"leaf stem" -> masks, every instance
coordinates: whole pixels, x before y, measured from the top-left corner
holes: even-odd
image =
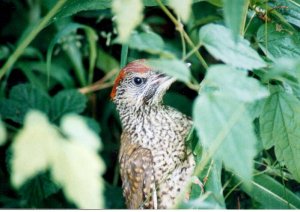
[[[24,39],[18,46],[0,70],[0,79],[4,76],[7,71],[12,67],[17,60],[22,54],[26,48],[32,41],[42,29],[46,27],[46,26],[50,20],[59,10],[67,1],[68,0],[58,0],[56,4],[47,14],[38,24]]]
[[[162,0],[156,0],[157,3],[163,11],[170,19],[174,24],[176,28],[183,36],[187,42],[190,47],[194,49],[195,48],[197,47],[195,45],[189,36],[185,31],[183,27],[183,24],[177,20],[167,8],[161,1]],[[195,53],[200,62],[205,69],[209,68],[206,62],[202,56],[199,52],[200,51],[195,51]]]

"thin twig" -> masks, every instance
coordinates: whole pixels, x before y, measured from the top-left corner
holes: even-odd
[[[183,36],[187,42],[190,47],[194,49],[196,47],[192,40],[191,40],[189,36],[185,31],[181,22],[177,21],[177,20],[167,8],[161,1],[162,0],[156,0],[157,3],[163,11],[170,19],[174,24],[176,28]],[[206,62],[203,58],[199,51],[196,51],[195,53],[200,62],[205,69],[209,68]]]
[[[109,79],[112,79],[114,75],[115,76],[116,72],[117,74],[118,69],[113,69],[113,70],[109,72],[102,78],[91,85],[78,89],[80,93],[85,94],[97,91],[103,89],[113,86],[114,82]],[[105,82],[108,80],[110,80],[109,82]]]

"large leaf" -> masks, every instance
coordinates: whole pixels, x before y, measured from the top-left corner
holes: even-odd
[[[231,31],[227,28],[221,25],[213,24],[208,24],[200,29],[200,43],[205,46],[209,53],[213,55],[217,59],[219,59],[226,63],[234,66],[239,68],[250,69],[248,70],[261,68],[266,66],[266,64],[258,54],[257,52],[250,47],[250,43],[246,40],[241,37],[235,42],[232,35]]]
[[[233,67],[228,66],[224,65],[216,65],[209,68],[207,74],[205,78],[205,84],[212,87],[216,88],[215,94],[217,94],[226,97],[237,99],[241,101],[247,102],[251,102],[268,96],[269,93],[267,89],[260,84],[258,80],[251,78],[247,76],[247,72],[237,70]]]
[[[292,32],[282,28],[283,27],[278,27],[278,25],[269,23],[271,24],[266,24],[261,26],[258,31],[257,34],[257,38],[260,47],[264,52],[270,59],[275,60],[278,58],[283,57],[296,58],[300,59],[300,34],[296,31]]]
[[[265,104],[263,112],[260,118],[260,129],[263,142],[265,148],[268,149],[275,145],[275,153],[279,161],[283,161],[284,163],[297,181],[300,181],[300,166],[299,162],[300,158],[300,145],[299,141],[300,137],[300,101],[294,96],[290,94],[280,91],[275,91],[267,100]]]
[[[251,178],[253,166],[253,159],[256,153],[255,151],[256,139],[253,126],[252,125],[252,120],[246,111],[244,103],[241,103],[235,100],[206,94],[201,94],[196,100],[194,107],[193,115],[194,123],[204,147],[212,154],[215,159],[223,161],[226,167],[232,170],[245,181],[249,181]]]
[[[85,109],[87,102],[87,97],[75,90],[65,90],[58,93],[58,94],[53,97],[51,104],[51,111],[50,120],[52,121],[56,121],[60,119],[63,115],[70,113],[81,113]]]
[[[142,0],[113,0],[112,6],[112,10],[116,17],[116,21],[117,25],[118,33],[119,34],[118,39],[121,43],[127,42],[133,29],[142,21],[143,16],[142,11],[143,13],[143,5]]]
[[[187,65],[183,62],[179,60],[175,59],[149,59],[148,61],[147,59],[147,64],[155,70],[158,70],[169,75],[174,77],[179,80],[186,83],[190,82],[191,76],[190,70],[189,69]]]
[[[266,209],[293,209],[300,208],[300,198],[286,187],[269,176],[264,174],[260,174],[262,175],[255,176],[252,182],[252,188],[250,189],[246,187],[243,186],[243,190],[250,196],[258,202]]]
[[[224,16],[227,27],[232,30],[235,39],[238,40],[239,35],[243,33],[243,29],[245,24],[249,2],[249,0],[243,0],[238,2],[238,3],[234,0],[223,0],[224,4]]]
[[[9,99],[4,99],[0,100],[0,113],[3,119],[8,119],[12,120],[17,123],[22,124],[24,119],[25,114],[31,109],[34,109],[42,111],[48,115],[50,108],[50,97],[42,91],[33,87],[28,84],[19,84],[21,85],[14,86],[11,90],[9,95]]]

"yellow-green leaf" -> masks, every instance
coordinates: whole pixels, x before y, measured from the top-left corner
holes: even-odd
[[[51,158],[55,157],[54,153],[56,153],[59,146],[59,141],[60,137],[57,131],[54,126],[49,123],[47,117],[40,112],[36,111],[31,111],[26,115],[24,127],[17,136],[15,140],[12,145],[13,156],[12,163],[12,183],[17,189],[27,180],[38,174],[39,172],[47,170],[51,165]]]
[[[123,43],[127,42],[132,31],[142,20],[143,16],[142,11],[143,13],[143,5],[141,0],[113,0],[112,6],[112,10],[115,15],[116,20],[117,28],[119,34],[118,38],[119,42]]]
[[[4,144],[6,140],[6,135],[7,137],[6,133],[6,130],[1,120],[0,121],[0,145],[3,145]]]
[[[192,0],[169,0],[169,6],[174,9],[175,13],[181,18],[183,22],[187,22],[189,18],[191,12]]]

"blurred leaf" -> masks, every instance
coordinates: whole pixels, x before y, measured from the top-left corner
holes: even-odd
[[[269,58],[275,61],[278,58],[283,57],[296,58],[300,59],[300,33],[296,31],[292,32],[285,29],[282,26],[270,23],[266,25],[262,25],[259,29],[257,33],[257,38],[260,47]]]
[[[9,99],[0,99],[0,113],[3,119],[8,119],[12,120],[17,123],[22,124],[24,119],[25,114],[31,109],[34,109],[42,111],[48,115],[50,108],[49,106],[50,100],[49,96],[40,90],[28,84],[21,84],[14,86],[11,90],[9,95]]]
[[[60,138],[58,133],[55,127],[48,122],[47,117],[43,114],[36,111],[32,111],[28,113],[25,119],[24,128],[19,132],[12,145],[13,156],[12,161],[12,173],[11,180],[13,185],[18,188],[23,184],[29,179],[40,173],[46,171],[50,167],[51,163],[51,158],[55,157],[57,153],[59,145],[58,143]],[[24,165],[24,161],[26,161],[26,165]]]
[[[197,98],[194,106],[193,117],[194,123],[202,144],[207,151],[211,153],[216,160],[222,160],[227,168],[231,170],[235,173],[242,179],[249,182],[252,175],[253,163],[253,159],[256,153],[255,151],[256,139],[251,117],[250,117],[245,109],[245,105],[235,100],[214,95],[210,95],[204,93]]]
[[[187,65],[183,62],[179,60],[175,59],[149,59],[148,61],[147,59],[147,64],[151,67],[153,67],[153,69],[158,70],[179,80],[188,84],[191,78],[191,74],[189,69]]]
[[[66,136],[71,140],[87,147],[96,152],[101,149],[101,144],[99,139],[96,133],[90,130],[84,119],[76,115],[68,115],[64,117],[63,118],[61,122],[61,128]]]
[[[82,11],[93,10],[101,10],[105,9],[110,8],[112,0],[87,0],[83,1],[79,0],[68,0],[66,4],[62,7],[60,11],[54,16],[53,21],[57,20],[58,19],[73,15]]]
[[[218,95],[235,99],[246,102],[250,102],[267,97],[269,94],[268,90],[260,84],[258,80],[248,77],[246,71],[241,71],[237,70],[233,67],[228,66],[224,65],[216,65],[210,67],[205,78],[206,85],[216,88],[215,94]]]
[[[61,124],[61,129],[65,136],[61,136],[56,128],[48,122],[47,117],[38,111],[31,111],[26,117],[24,128],[20,132],[13,143],[12,176],[12,183],[17,189],[26,181],[42,171],[50,170],[50,173],[55,182],[62,186],[64,192],[67,198],[72,201],[81,208],[100,208],[104,207],[103,198],[103,181],[101,177],[105,169],[104,163],[98,156],[97,151],[102,143],[95,133],[90,130],[83,119],[75,115],[68,115],[63,118]],[[23,165],[26,160],[26,166]]]
[[[107,73],[115,69],[119,70],[120,68],[119,62],[113,57],[101,49],[99,47],[97,55],[96,66],[101,69],[106,73]]]
[[[86,124],[94,133],[99,134],[100,134],[101,130],[99,124],[95,119],[88,117],[83,116],[82,118],[83,118],[86,123]]]
[[[259,175],[255,176],[252,182],[252,188],[250,189],[243,187],[243,190],[250,196],[258,202],[266,209],[293,209],[300,208],[300,198],[286,187],[275,180],[269,176],[264,174]]]
[[[164,48],[164,42],[162,38],[157,34],[152,32],[144,32],[140,33],[134,32],[130,37],[128,44],[130,48],[139,50],[140,51],[145,51],[152,54],[158,54],[162,52]]]
[[[63,28],[63,30],[59,31],[52,40],[49,46],[47,53],[47,74],[51,75],[50,74],[51,69],[52,71],[51,64],[53,51],[56,44],[59,43],[63,45],[65,51],[69,57],[74,67],[77,76],[82,86],[86,85],[86,76],[84,67],[82,61],[82,56],[80,51],[75,41],[68,41],[68,36],[70,36],[79,29],[81,29],[85,31],[89,45],[90,50],[89,65],[89,69],[90,75],[93,75],[93,70],[95,65],[96,59],[96,45],[97,35],[91,27],[85,25],[74,23],[70,23]],[[91,78],[91,76],[88,77]]]
[[[300,159],[300,145],[299,141],[300,137],[299,131],[300,125],[300,101],[294,96],[290,94],[280,91],[275,91],[266,101],[263,112],[260,118],[260,129],[263,142],[265,149],[268,149],[275,145],[275,153],[278,160],[284,162],[288,169],[293,175],[298,182],[300,182],[300,165],[298,162]]]
[[[0,118],[0,146],[4,144],[5,144],[6,140],[6,136],[7,136],[5,127],[2,122]]]
[[[55,121],[59,120],[62,116],[67,114],[70,113],[81,113],[85,109],[87,102],[87,97],[75,90],[63,90],[53,97],[51,104],[51,114],[50,119],[51,121]]]
[[[243,32],[246,19],[249,2],[251,0],[243,0],[238,2],[237,4],[235,0],[223,0],[224,4],[224,16],[227,27],[231,30],[235,39],[235,41],[238,41],[239,35],[243,35]]]
[[[175,13],[182,19],[182,21],[186,23],[188,20],[190,16],[191,11],[191,7],[193,2],[192,0],[184,0],[186,1],[178,0],[169,0],[168,3],[169,6],[174,9]]]
[[[112,6],[112,10],[116,17],[116,21],[118,32],[118,38],[119,42],[123,43],[127,42],[129,38],[131,33],[135,27],[139,25],[142,20],[143,16],[142,11],[143,13],[143,5],[142,0],[113,0]]]
[[[228,29],[223,26],[215,24],[208,24],[200,29],[200,43],[205,46],[209,53],[213,55],[217,59],[219,59],[226,63],[234,66],[239,68],[250,69],[248,70],[261,68],[266,66],[266,64],[261,58],[256,51],[251,48],[249,42],[241,37],[239,37],[237,42],[235,42],[229,29]]]

